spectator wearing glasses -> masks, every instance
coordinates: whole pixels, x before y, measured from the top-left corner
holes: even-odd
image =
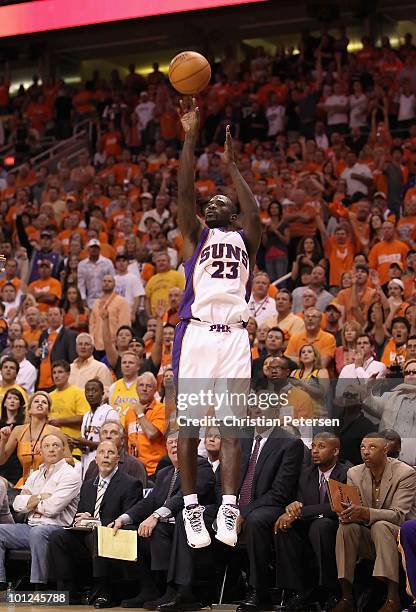
[[[401,459],[412,465],[416,465],[416,448],[414,442],[416,438],[416,427],[414,417],[416,401],[416,360],[408,360],[404,365],[403,371],[404,377],[403,383],[396,386],[392,391],[386,392],[380,396],[374,395],[374,390],[368,394],[364,401],[367,411],[372,415],[380,419],[379,430],[393,429],[402,437],[402,444]]]

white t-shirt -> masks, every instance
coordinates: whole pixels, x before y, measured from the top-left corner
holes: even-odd
[[[119,295],[125,298],[128,302],[130,307],[132,307],[135,299],[145,294],[143,284],[141,278],[137,275],[128,271],[126,274],[122,275],[117,274],[114,276],[115,282],[115,292]]]
[[[351,177],[352,174],[358,174],[371,179],[373,176],[371,171],[367,165],[361,164],[357,162],[354,166],[346,168],[341,174],[341,178],[345,180],[347,184],[347,194],[350,196],[357,192],[361,192],[366,195],[368,195],[368,188],[365,184],[358,180]]]
[[[327,111],[327,125],[333,125],[344,124],[348,123],[348,113],[329,110],[331,106],[348,106],[348,98],[343,95],[338,96],[336,95],[329,95],[325,102],[325,108]]]
[[[139,118],[142,129],[145,129],[150,120],[154,117],[153,116],[155,105],[151,100],[146,102],[141,102],[136,106],[135,111]]]
[[[285,107],[282,105],[276,105],[274,106],[270,106],[267,108],[266,115],[269,127],[268,130],[268,136],[274,136],[279,133],[284,131],[285,123],[284,121],[285,117]]]
[[[108,404],[104,404],[97,408],[95,412],[90,411],[84,414],[81,427],[81,437],[94,442],[100,442],[99,434],[101,426],[107,421],[120,421],[120,417],[118,412]],[[84,476],[91,461],[95,459],[96,453],[95,449],[82,453],[81,459],[82,471],[83,476]]]
[[[352,128],[365,126],[367,122],[366,108],[367,106],[367,99],[365,95],[361,94],[360,96],[350,95],[349,100],[350,109],[350,113],[349,126]]]
[[[415,108],[415,96],[412,94],[409,96],[402,94],[398,98],[399,104],[398,120],[401,121],[412,119],[414,119],[416,115]]]

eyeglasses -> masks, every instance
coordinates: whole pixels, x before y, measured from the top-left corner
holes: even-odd
[[[416,376],[416,370],[408,370],[404,372],[404,375],[407,376]]]

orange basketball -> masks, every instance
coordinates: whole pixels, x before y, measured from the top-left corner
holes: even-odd
[[[204,89],[209,83],[211,76],[211,68],[209,63],[203,55],[193,51],[184,51],[174,57],[170,63],[168,73],[169,79],[173,87],[180,93],[188,95],[195,95]]]

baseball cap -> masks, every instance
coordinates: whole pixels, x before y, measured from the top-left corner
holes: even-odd
[[[325,311],[327,311],[331,309],[334,310],[339,311],[337,312],[341,313],[341,310],[338,305],[334,303],[331,303],[326,306]]]
[[[392,262],[389,267],[389,269],[394,268],[400,268],[398,269],[403,270],[403,264],[399,261],[395,262]]]
[[[43,259],[38,262],[38,266],[45,266],[52,267],[52,263],[47,259]]]
[[[96,246],[100,247],[100,241],[96,239],[91,239],[87,244],[87,248],[91,247]]]
[[[133,343],[137,343],[141,345],[142,346],[144,346],[144,342],[143,339],[137,336],[133,336],[129,343],[129,345]]]
[[[127,260],[128,258],[126,254],[124,253],[120,253],[118,254],[117,254],[115,259],[116,261],[119,260]]]
[[[386,197],[386,194],[383,192],[379,191],[374,194],[373,198],[379,197],[384,199],[388,199]]]
[[[47,230],[42,230],[44,231],[41,231],[40,235],[41,239],[43,237],[47,237],[52,238],[52,234]]]
[[[141,194],[140,199],[145,198],[154,200],[153,199],[153,195],[149,192],[145,192]]]

